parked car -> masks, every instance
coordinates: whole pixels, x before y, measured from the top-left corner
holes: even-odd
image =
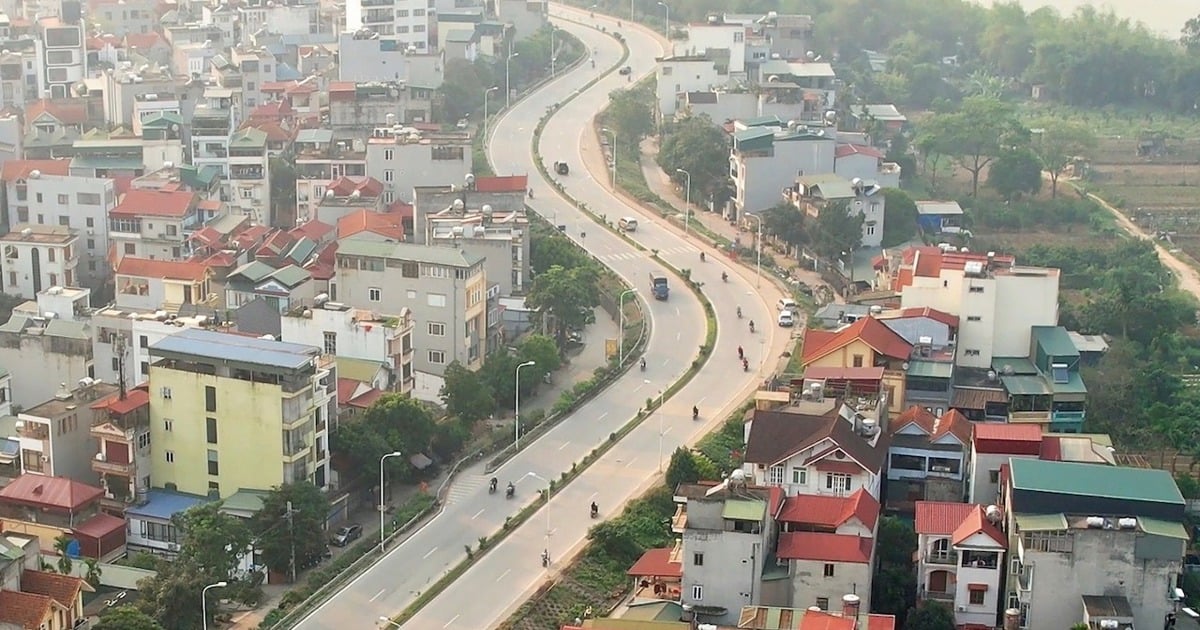
[[[793,312],[784,310],[779,313],[777,321],[780,327],[793,327],[795,323]]]
[[[362,536],[363,529],[360,524],[354,523],[343,526],[339,529],[331,539],[331,544],[340,547],[345,547]]]
[[[630,75],[632,71],[632,70],[631,66],[626,65],[619,69],[619,74],[622,75]]]
[[[785,311],[793,313],[797,310],[797,304],[792,298],[780,298],[777,304],[777,310],[781,312]]]

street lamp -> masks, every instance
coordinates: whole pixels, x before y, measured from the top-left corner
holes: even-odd
[[[555,67],[556,57],[555,52],[556,48],[555,43],[555,37],[557,29],[551,24],[550,37],[550,41],[551,45],[550,50],[551,74],[553,79],[556,75]]]
[[[400,628],[402,627],[400,624],[385,616],[379,617],[379,621],[386,624],[390,627]]]
[[[662,470],[662,459],[664,432],[663,425],[663,414],[662,409],[665,399],[665,390],[659,390],[659,404],[657,409],[657,413],[659,424],[659,429],[658,434],[659,438],[658,451],[658,469],[661,474]],[[652,385],[651,381],[644,379],[644,384],[648,385]]]
[[[761,277],[761,264],[762,242],[762,217],[757,215],[748,213],[744,216],[757,220],[758,224],[756,243],[756,288],[760,287]]]
[[[489,122],[488,118],[489,110],[489,97],[490,93],[498,89],[498,86],[493,86],[484,91],[484,101],[483,120],[484,128],[483,130],[484,140],[485,145],[487,140]]]
[[[379,507],[380,519],[379,546],[381,554],[384,550],[385,532],[385,528],[384,524],[386,507],[385,495],[384,491],[385,487],[384,464],[388,458],[402,456],[402,452],[396,451],[383,455],[380,459],[380,495]]]
[[[510,104],[511,89],[510,78],[510,62],[512,58],[519,56],[519,52],[512,52],[510,43],[510,50],[509,54],[506,58],[505,65],[505,72],[506,94],[505,103],[506,109]]]
[[[660,1],[656,3],[663,7],[665,11],[665,35],[669,42],[670,39],[670,22],[669,15],[670,7],[664,2]]]
[[[685,193],[685,238],[687,235],[690,222],[690,200],[691,178],[690,172],[684,169],[677,169],[676,172],[685,175],[687,179],[687,183]]]
[[[515,392],[514,435],[514,450],[519,450],[520,430],[520,384],[519,377],[521,368],[536,365],[536,362],[531,360],[517,365],[515,371],[516,375],[514,388]]]
[[[612,138],[611,146],[612,148],[612,170],[611,183],[614,190],[617,182],[617,135],[615,131],[602,127],[600,132],[611,134]]]
[[[551,525],[549,504],[552,487],[551,481],[533,472],[528,472],[525,476],[535,478],[547,484],[546,495],[546,504],[545,508],[546,516],[546,544],[544,552],[546,558],[549,559],[550,548],[549,548],[551,532]]]
[[[202,590],[202,629],[207,630],[207,593],[210,589],[217,588],[222,588],[227,586],[227,581],[220,581],[215,583],[204,586]]]
[[[623,301],[626,295],[638,292],[636,288],[632,288],[622,292],[619,296],[619,319],[620,323],[619,330],[619,366],[623,365],[624,351],[624,347],[625,329],[624,331],[625,318],[623,308]]]

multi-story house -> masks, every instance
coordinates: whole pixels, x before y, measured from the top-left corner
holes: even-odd
[[[237,10],[242,44],[249,43],[253,36],[265,27],[272,33],[287,37],[304,38],[300,41],[312,41],[320,36],[322,41],[331,41],[333,37],[332,22],[322,19],[322,8],[318,2],[296,2],[276,3],[269,0],[252,0],[238,6]]]
[[[21,160],[5,162],[1,176],[5,189],[5,211],[10,223],[32,223],[62,226],[75,230],[79,237],[81,264],[78,269],[77,282],[90,288],[97,288],[108,277],[109,267],[105,262],[108,251],[107,215],[117,202],[114,181],[106,178],[77,177],[69,174],[70,160]]]
[[[76,230],[65,226],[25,223],[16,223],[8,234],[0,237],[0,248],[3,252],[4,292],[34,300],[43,289],[61,286],[76,286],[76,276],[79,259],[79,238]]]
[[[907,408],[914,405],[923,407],[935,416],[940,416],[951,407],[954,391],[953,386],[955,349],[954,345],[958,323],[958,317],[929,308],[916,308],[882,311],[876,307],[866,313],[847,315],[854,318],[870,316],[878,319],[912,345],[913,351],[905,369],[904,404]],[[835,309],[846,308],[835,305]]]
[[[138,504],[129,507],[124,513],[128,523],[127,546],[130,551],[143,551],[173,557],[178,553],[183,536],[172,517],[187,510],[212,501],[211,497],[194,495],[159,489],[148,489]]]
[[[857,410],[834,398],[818,394],[813,398],[779,410],[757,410],[752,420],[746,423],[746,447],[744,471],[755,484],[782,488],[786,495],[809,494],[848,496],[862,488],[878,499],[881,489],[881,479],[888,449],[889,439],[880,428],[886,421],[886,401],[879,395],[854,397]]]
[[[203,92],[202,102],[196,105],[190,123],[191,153],[191,163],[199,167],[210,165],[220,168],[223,178],[227,179],[229,175],[228,162],[230,137],[240,125],[242,120],[241,109],[236,105],[232,89],[209,86]],[[231,193],[231,187],[226,185],[223,192],[227,199]]]
[[[109,238],[112,245],[110,261],[116,268],[125,256],[155,260],[181,260],[190,254],[190,244],[186,236],[200,227],[199,194],[187,191],[143,190],[131,189],[122,196],[118,204],[109,213]]]
[[[484,260],[489,282],[497,287],[501,296],[523,295],[531,282],[529,224],[523,208],[505,212],[496,210],[489,204],[468,208],[458,199],[449,208],[423,217],[424,243],[457,247]]]
[[[784,199],[814,219],[830,207],[838,208],[845,203],[845,212],[851,216],[863,216],[860,245],[866,248],[878,248],[882,242],[886,208],[885,195],[881,194],[883,187],[875,181],[858,178],[849,179],[835,173],[798,176],[794,185],[783,190]]]
[[[169,93],[139,93],[134,96],[131,131],[140,137],[144,131],[144,123],[153,118],[165,116],[174,116],[182,118],[183,114],[183,101],[178,94]]]
[[[200,167],[185,164],[173,163],[147,173],[130,181],[130,189],[160,191],[182,190],[194,192],[200,195],[201,200],[220,200],[220,169],[212,166]]]
[[[64,477],[95,486],[99,478],[89,464],[96,451],[95,442],[91,435],[91,415],[88,405],[117,391],[118,386],[85,378],[76,383],[61,384],[54,397],[29,408],[17,414],[16,436],[21,446],[22,473]]]
[[[664,120],[671,120],[680,109],[685,107],[688,95],[695,92],[714,93],[720,88],[728,87],[730,80],[730,74],[734,65],[734,52],[730,52],[729,66],[724,65],[725,58],[718,60],[708,54],[706,50],[695,52],[681,52],[656,59],[657,89],[657,114]]]
[[[0,626],[17,630],[33,629],[40,630],[69,630],[79,627],[88,621],[84,612],[83,593],[95,591],[83,578],[27,568],[20,571],[20,563],[14,562],[13,579],[0,581]],[[8,541],[0,541],[1,551]],[[0,558],[8,558],[6,554],[0,554]]]
[[[267,134],[259,129],[251,128],[244,128],[233,133],[228,142],[228,162],[226,171],[228,180],[230,210],[250,217],[252,221],[262,224],[270,224],[273,219],[271,215],[270,164],[267,152]]]
[[[241,85],[242,111],[249,111],[266,101],[262,89],[264,84],[276,81],[277,64],[273,55],[264,48],[239,47],[233,48],[230,52],[230,59],[240,73]],[[244,29],[250,25],[243,25]]]
[[[1035,423],[1045,426],[1049,431],[1076,433],[1081,432],[1085,417],[1086,388],[1079,374],[1080,363],[1078,350],[1064,328],[1055,326],[1032,326],[1030,333],[1030,349],[1027,356],[998,356],[993,359],[992,370],[997,376],[1006,396],[1007,421],[1011,423]]]
[[[227,308],[238,308],[257,300],[264,300],[272,313],[283,314],[301,305],[310,304],[317,294],[311,274],[306,270],[292,264],[275,269],[259,261],[253,261],[236,269],[225,278],[225,304]]]
[[[75,96],[74,86],[85,79],[88,71],[84,35],[84,26],[80,18],[79,4],[75,2],[64,2],[64,10],[60,17],[46,17],[38,20],[36,26],[38,34],[37,44],[44,64],[43,70],[45,79],[42,85],[43,91],[48,91],[51,98],[67,98]],[[65,10],[67,5],[73,5],[74,11]]]
[[[38,78],[36,74],[31,77],[25,73],[25,62],[27,58],[31,59],[35,56],[31,54],[24,55],[19,51],[8,50],[5,54],[0,54],[0,98],[4,107],[22,110],[26,103],[35,100],[38,95],[36,87]],[[9,17],[3,16],[0,21],[7,21]],[[33,78],[32,86],[26,78]]]
[[[1003,479],[1000,507],[1004,514],[1004,527],[1012,559],[1007,568],[1005,607],[1020,610],[1022,628],[1059,628],[1090,620],[1098,628],[1106,617],[1129,627],[1154,628],[1179,608],[1176,586],[1189,540],[1185,515],[1185,501],[1168,471],[1013,458]]]
[[[481,365],[485,351],[487,279],[483,260],[460,249],[381,241],[367,234],[340,240],[336,257],[336,275],[331,288],[332,297],[338,302],[388,315],[411,310],[416,326],[414,345],[421,349],[414,361],[414,370],[440,376],[448,364],[455,361],[472,370]]]
[[[282,484],[309,481],[323,489],[328,485],[328,420],[334,416],[336,386],[319,348],[191,328],[168,337],[151,346],[150,386],[151,408],[151,438],[155,448],[151,467],[153,483],[186,493],[224,498],[244,489],[267,489]],[[243,421],[247,415],[256,419],[252,424]]]
[[[889,488],[888,494],[888,506],[908,512],[914,501],[959,501],[963,499],[969,449],[972,439],[972,425],[966,417],[954,410],[947,411],[939,417],[921,406],[911,406],[889,423],[888,431],[891,435],[887,475]]]
[[[420,244],[427,244],[427,225],[431,217],[458,212],[463,213],[469,208],[491,207],[494,213],[507,214],[522,211],[525,206],[528,178],[523,175],[479,177],[467,172],[461,182],[433,185],[419,185],[412,188],[412,240]]]
[[[384,204],[390,203],[395,200],[413,201],[415,186],[463,186],[473,169],[470,135],[463,133],[434,133],[380,128],[366,142],[366,174],[384,184]]]
[[[130,391],[146,382],[149,377],[150,346],[164,338],[186,328],[213,326],[218,320],[215,309],[206,314],[179,317],[157,308],[151,309],[128,307],[127,296],[117,295],[117,303],[93,312],[91,322],[96,333],[92,343],[96,377],[108,382],[121,383]]]
[[[332,82],[329,87],[329,124],[336,130],[352,129],[357,130],[372,130],[373,137],[383,137],[384,129],[389,133],[400,124],[417,124],[434,122],[432,97],[435,89],[413,84],[394,81],[380,81],[376,79],[368,82],[340,81]],[[412,135],[406,126],[404,135]]]
[[[93,471],[99,476],[99,486],[105,490],[100,503],[103,510],[123,518],[127,509],[135,503],[145,500],[150,487],[150,450],[149,395],[145,388],[128,389],[119,385],[117,391],[96,399],[89,405],[92,412],[90,431],[96,446],[94,456],[90,458]]]
[[[1037,459],[1115,466],[1116,460],[1111,438],[1102,434],[1081,435],[1061,434],[1044,434],[1041,424],[974,423],[968,466],[967,501],[974,503],[995,503],[1000,499],[1002,471],[1012,459]]]
[[[45,311],[30,313],[17,309],[7,323],[0,325],[0,365],[22,366],[22,369],[12,371],[12,403],[13,407],[28,408],[52,398],[60,383],[78,383],[81,379],[93,377],[92,352],[89,329],[85,324],[60,318],[54,313]]]
[[[125,520],[100,512],[100,498],[103,494],[103,489],[63,477],[54,477],[35,474],[23,474],[0,490],[0,525],[2,531],[36,536],[43,554],[56,555],[56,539],[64,535],[78,542],[78,555],[108,561],[125,553]]]
[[[298,224],[316,217],[316,209],[323,199],[329,184],[342,177],[362,177],[366,175],[366,142],[364,136],[353,132],[336,133],[327,129],[302,129],[297,133],[294,145],[296,180],[296,220]]]
[[[128,34],[144,34],[156,30],[158,23],[157,4],[152,0],[88,0],[87,5],[89,19],[95,23],[101,32],[113,34],[122,38]]]
[[[953,609],[956,626],[960,628],[996,628],[998,606],[1003,603],[1002,578],[1007,566],[1005,560],[1009,540],[998,527],[1003,518],[1002,510],[994,505],[985,506],[953,502],[917,501],[915,508],[915,529],[918,536],[917,562],[918,570],[918,599],[928,601],[940,601]]]
[[[823,129],[794,126],[783,127],[781,121],[772,117],[766,120],[736,121],[730,157],[730,175],[735,184],[734,209],[736,216],[763,211],[779,203],[779,191],[793,184],[797,177],[816,174],[833,173],[836,139]]]
[[[315,218],[326,224],[335,225],[342,218],[359,210],[379,213],[384,211],[384,186],[380,181],[370,177],[352,177],[343,176],[332,181],[326,186],[323,196],[317,203]]]
[[[864,317],[838,331],[810,330],[806,332],[801,363],[807,370],[814,367],[848,369],[871,368],[882,369],[880,376],[890,410],[894,413],[902,412],[906,390],[905,365],[911,358],[913,346],[904,338],[875,317]]]
[[[158,260],[128,256],[121,259],[116,271],[116,290],[118,305],[135,309],[161,310],[170,315],[177,314],[183,306],[213,307],[216,303],[216,297],[210,290],[209,282],[211,275],[209,268],[201,262]]]
[[[328,355],[366,360],[386,364],[390,374],[386,388],[403,393],[411,391],[415,381],[413,362],[415,355],[414,336],[415,324],[411,311],[405,309],[395,316],[382,316],[367,310],[351,308],[345,305],[326,301],[307,307],[296,308],[286,313],[281,322],[281,341],[319,347]]]
[[[339,57],[356,59],[354,64],[336,64],[338,82],[403,82],[411,88],[407,91],[398,91],[396,97],[407,103],[401,105],[402,109],[419,109],[421,117],[401,118],[402,122],[430,122],[432,96],[443,83],[445,51],[422,50],[414,46],[401,46],[367,28],[341,32],[338,38],[337,47]],[[331,91],[338,83],[330,85]]]
[[[435,11],[429,9],[429,5],[426,0],[348,0],[345,5],[346,17],[346,30],[353,31],[367,29],[378,34],[381,39],[392,42],[401,49],[413,48],[417,51],[423,53],[429,49],[433,31]]]

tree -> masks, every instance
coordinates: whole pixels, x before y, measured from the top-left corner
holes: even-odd
[[[917,549],[918,541],[914,528],[905,521],[892,517],[881,517],[876,538],[877,558],[876,574],[872,582],[872,607],[875,611],[896,615],[900,622],[916,597],[916,582],[912,560],[913,554]]]
[[[428,409],[420,403],[402,394],[388,392],[371,405],[358,421],[342,424],[331,438],[331,446],[354,461],[360,474],[373,477],[379,474],[379,461],[383,455],[398,451],[406,456],[387,459],[386,469],[392,478],[411,479],[416,471],[408,460],[410,456],[422,452],[430,446],[436,424]]]
[[[594,308],[599,305],[597,275],[594,269],[589,267],[564,268],[559,266],[554,266],[535,278],[526,298],[527,305],[537,310],[539,318],[553,314],[555,336],[561,346],[568,329],[580,329],[594,321]]]
[[[609,94],[610,102],[603,115],[603,119],[617,134],[618,142],[629,143],[634,148],[640,140],[654,131],[655,126],[652,105],[653,94],[644,88],[628,89],[616,90]]]
[[[926,601],[908,612],[905,625],[905,630],[954,630],[956,626],[953,613],[950,608],[938,602],[932,601]]]
[[[535,365],[528,367],[539,380],[560,367],[561,359],[558,348],[552,338],[543,335],[531,334],[522,341],[518,349],[518,355],[521,362],[534,361]]]
[[[70,555],[71,545],[76,540],[65,534],[63,534],[55,538],[54,548],[58,556],[56,564],[58,572],[66,575],[71,574],[73,567],[73,563]]]
[[[992,98],[976,96],[964,100],[960,109],[956,112],[934,115],[926,124],[925,136],[927,147],[936,152],[952,156],[956,163],[972,174],[972,196],[977,195],[980,173],[1006,149],[1024,143],[1028,133],[1018,122],[1012,107]]]
[[[1078,156],[1086,156],[1097,147],[1097,138],[1094,132],[1087,126],[1071,121],[1059,119],[1049,119],[1040,122],[1035,126],[1042,131],[1037,134],[1031,148],[1041,162],[1041,167],[1050,175],[1052,187],[1052,198],[1057,198],[1057,184],[1060,176],[1068,165],[1072,164]]]
[[[1181,31],[1180,43],[1186,47],[1189,53],[1194,53],[1200,50],[1200,15],[1187,20]]]
[[[729,144],[722,130],[706,115],[686,117],[670,126],[662,137],[657,163],[681,187],[689,184],[688,178],[677,171],[681,169],[691,174],[691,199],[695,204],[708,200],[716,207],[725,203],[733,187],[728,165]]]
[[[91,626],[92,630],[165,630],[162,626],[152,617],[139,610],[133,605],[126,605],[107,609],[100,613],[100,618],[98,622]]]
[[[1036,154],[1025,148],[1019,148],[1002,151],[992,164],[988,172],[988,185],[999,193],[1007,202],[1026,194],[1033,195],[1040,190],[1042,183],[1042,165]]]
[[[860,212],[851,215],[847,201],[828,202],[821,210],[814,227],[810,232],[808,240],[820,256],[828,259],[838,259],[847,255],[861,244],[863,216]]]
[[[666,472],[665,481],[667,487],[673,491],[682,483],[694,483],[700,480],[700,471],[692,452],[685,448],[680,447],[673,452]]]
[[[160,562],[155,576],[143,579],[138,584],[138,590],[141,597],[136,604],[140,611],[156,620],[166,630],[193,630],[201,625],[201,594],[205,586],[226,578],[213,576],[196,566],[192,560],[180,557],[173,562]],[[210,605],[207,610],[211,618],[216,612],[216,606]]]
[[[761,217],[764,232],[781,240],[792,247],[798,247],[805,242],[804,222],[805,216],[793,204],[781,203],[762,212]]]
[[[296,187],[297,175],[293,160],[282,157],[274,157],[269,159],[272,216],[276,221],[281,221],[285,218],[294,221],[296,217],[294,215],[296,207]]]
[[[221,502],[211,502],[195,506],[182,513],[175,514],[172,518],[173,523],[183,537],[177,562],[196,567],[205,577],[214,581],[225,580],[230,577],[238,566],[240,558],[245,554],[252,541],[251,533],[244,520],[221,511]]]
[[[291,574],[295,567],[311,566],[323,556],[326,550],[324,527],[330,511],[329,500],[321,490],[308,481],[274,487],[263,500],[263,506],[251,521],[251,528],[256,538],[255,545],[267,567],[280,573]],[[289,519],[288,514],[289,505],[291,510]]]
[[[444,79],[438,90],[444,116],[438,116],[444,122],[452,122],[461,119],[482,108],[485,90],[495,84],[490,68],[483,62],[471,62],[462,58],[450,58],[445,62]],[[503,97],[504,86],[500,84],[500,90],[491,95],[491,114],[499,109],[495,96]],[[503,104],[502,97],[498,104]]]
[[[531,244],[530,262],[533,269],[536,273],[543,273],[556,265],[568,269],[580,267],[594,267],[595,264],[585,251],[568,239],[557,233],[533,240]]]
[[[893,247],[906,242],[912,238],[917,231],[918,221],[917,205],[905,190],[893,188],[885,188],[883,192],[885,203],[885,213],[882,240],[882,247]]]
[[[477,373],[466,368],[459,361],[454,361],[447,366],[443,376],[443,385],[439,394],[446,407],[448,413],[456,417],[467,427],[491,415],[496,410],[496,402],[491,389]]]

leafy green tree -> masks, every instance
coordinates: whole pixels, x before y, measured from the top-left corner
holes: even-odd
[[[1035,195],[1042,187],[1042,166],[1036,154],[1026,148],[1018,148],[1002,151],[992,164],[988,172],[988,185],[999,193],[1007,202],[1023,195]]]
[[[872,607],[874,611],[897,616],[898,621],[902,621],[905,614],[915,600],[917,587],[912,558],[918,546],[918,539],[913,527],[901,519],[885,516],[880,519],[876,540],[877,558],[876,573],[872,583]]]
[[[700,480],[700,470],[692,451],[681,447],[673,451],[665,476],[666,487],[673,491],[682,483],[694,483]]]
[[[214,581],[224,580],[231,576],[251,543],[252,535],[244,520],[221,511],[222,502],[211,502],[195,506],[182,513],[175,514],[171,519],[182,537],[178,559],[185,566],[192,566],[203,573],[202,577],[210,578]]]
[[[296,195],[296,185],[297,175],[293,160],[282,157],[274,157],[269,160],[272,215],[277,221],[285,216],[289,219],[295,221]]]
[[[706,115],[686,117],[672,124],[664,133],[656,162],[677,183],[682,186],[688,185],[688,178],[677,171],[681,169],[691,174],[691,198],[694,204],[709,200],[717,207],[727,200],[733,187],[728,165],[729,143],[722,130]]]
[[[55,538],[54,548],[58,556],[56,563],[58,572],[62,574],[67,575],[71,573],[73,568],[73,563],[68,552],[71,544],[75,539],[65,534],[63,534]]]
[[[274,487],[263,501],[263,506],[251,521],[251,528],[256,538],[256,548],[261,552],[264,563],[272,570],[286,574],[292,573],[294,559],[296,569],[313,564],[323,556],[326,550],[324,527],[330,510],[329,499],[318,487],[307,481]],[[289,503],[291,510],[290,520],[288,516]]]
[[[85,568],[86,566],[85,579],[93,588],[100,586],[100,578],[103,572],[99,565],[99,560],[95,558],[84,558]]]
[[[385,470],[392,479],[411,480],[416,472],[408,460],[410,456],[422,452],[430,446],[436,423],[428,409],[417,401],[401,394],[389,393],[381,397],[355,422],[343,423],[330,439],[333,449],[346,455],[355,463],[359,473],[372,478],[379,474],[379,461],[383,455],[398,451],[406,456],[386,459]]]
[[[107,609],[100,613],[99,621],[91,626],[92,630],[164,630],[163,626],[152,617],[146,614],[133,605],[126,605]]]
[[[1200,52],[1200,15],[1187,19],[1181,31],[1180,43],[1184,45],[1190,53]]]
[[[762,212],[761,216],[764,232],[779,239],[793,247],[797,247],[803,244],[806,238],[805,229],[805,215],[792,204],[780,203]]]
[[[513,409],[515,405],[516,372],[517,366],[521,362],[518,357],[507,349],[503,348],[488,355],[480,372],[480,377],[485,385],[490,389],[498,407],[506,409]],[[524,368],[521,372],[522,388],[522,395],[529,393],[537,380],[529,377],[531,368]]]
[[[558,266],[568,269],[583,267],[594,267],[595,263],[584,250],[563,236],[555,234],[533,240],[531,244],[530,262],[533,269],[536,273],[544,273],[554,266]]]
[[[599,305],[597,275],[594,269],[589,267],[566,268],[554,266],[535,278],[526,298],[526,303],[531,307],[538,310],[538,317],[553,316],[555,337],[561,346],[568,329],[580,329],[594,321],[594,308]]]
[[[138,590],[141,597],[136,605],[140,611],[156,620],[166,630],[193,630],[201,625],[202,608],[200,595],[205,586],[221,579],[195,565],[193,559],[180,557],[173,562],[160,562],[155,576],[141,580],[138,584]],[[208,611],[210,618],[217,613],[216,599],[210,590]]]
[[[952,610],[945,605],[934,601],[926,601],[908,612],[904,626],[905,630],[954,630],[956,626]]]
[[[616,90],[609,94],[610,102],[602,118],[617,134],[619,143],[633,143],[629,146],[635,146],[641,139],[654,131],[655,125],[652,107],[653,97],[649,90],[640,87],[632,90]]]
[[[1065,169],[1078,157],[1085,157],[1096,148],[1098,141],[1096,135],[1089,127],[1076,122],[1059,119],[1048,119],[1035,124],[1042,131],[1035,138],[1030,148],[1040,160],[1041,166],[1050,176],[1052,186],[1051,190],[1053,199],[1057,197],[1057,186],[1059,178]]]
[[[918,214],[916,204],[909,194],[903,190],[894,188],[885,188],[883,192],[885,203],[885,212],[882,241],[883,247],[893,247],[908,241],[917,233]]]
[[[932,151],[951,156],[959,166],[972,174],[972,196],[977,195],[981,172],[1006,149],[1025,144],[1029,131],[1021,126],[1012,107],[995,99],[977,96],[965,99],[960,109],[951,113],[934,115],[925,125],[924,135]]]
[[[447,366],[443,376],[443,385],[440,391],[440,396],[446,407],[448,413],[456,417],[468,427],[491,415],[496,410],[496,403],[491,389],[478,373],[465,368],[460,362],[455,361]]]
[[[808,240],[819,255],[827,259],[838,259],[848,255],[850,251],[859,247],[861,243],[863,216],[860,212],[851,215],[847,201],[828,202],[821,210],[815,223],[809,233]]]
[[[561,364],[561,357],[557,346],[552,338],[542,335],[533,334],[526,337],[521,343],[518,349],[518,355],[521,362],[534,361],[536,365],[526,367],[539,379],[559,368]]]
[[[462,58],[450,58],[445,62],[444,81],[438,89],[441,109],[445,116],[438,116],[444,122],[454,122],[482,109],[484,94],[487,89],[496,84],[491,69],[483,62],[472,62]],[[503,86],[501,81],[500,90],[491,95],[489,114],[494,114],[503,104]]]

